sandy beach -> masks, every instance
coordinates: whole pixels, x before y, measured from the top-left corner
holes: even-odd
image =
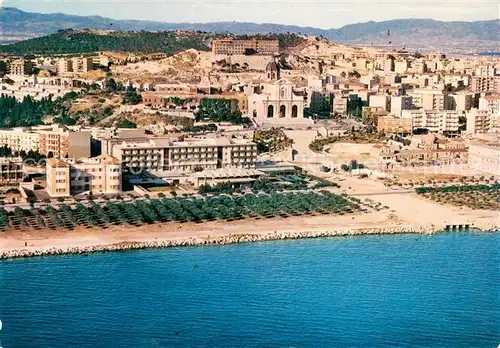
[[[358,197],[368,197],[390,207],[390,210],[361,214],[341,215],[320,215],[264,219],[251,219],[229,222],[218,221],[198,223],[159,223],[137,227],[124,225],[110,227],[105,229],[79,227],[73,230],[42,230],[8,231],[0,233],[0,258],[7,258],[74,253],[85,253],[99,251],[190,245],[221,244],[267,240],[324,237],[343,235],[400,233],[434,233],[444,230],[446,224],[469,224],[475,228],[486,230],[498,230],[498,213],[489,211],[475,211],[439,205],[422,199],[411,193],[400,193],[382,194],[373,191]]]

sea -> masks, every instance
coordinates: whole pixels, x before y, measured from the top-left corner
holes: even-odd
[[[188,247],[96,254],[9,260],[0,262],[0,316],[3,326],[0,336],[0,346],[4,348],[55,347],[454,347],[497,347],[500,343],[500,233],[455,232],[432,235],[378,235],[267,242],[220,246]]]

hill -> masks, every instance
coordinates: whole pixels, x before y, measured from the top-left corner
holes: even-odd
[[[75,29],[65,29],[46,36],[29,39],[6,45],[0,46],[0,52],[17,55],[34,54],[60,54],[83,53],[101,51],[121,51],[143,53],[149,53],[162,52],[171,55],[184,50],[193,49],[204,51],[210,50],[210,40],[218,35],[216,34],[198,31],[158,31],[154,32],[142,31],[131,31]],[[262,35],[258,34],[253,36],[243,35],[236,36],[243,38],[255,37],[260,38],[274,38],[279,40],[282,49],[300,44],[305,39],[295,34],[278,34]]]
[[[242,34],[295,33],[318,36],[322,36],[330,40],[344,43],[370,45],[387,48],[400,48],[404,46],[409,49],[418,50],[432,50],[437,49],[451,52],[470,53],[484,51],[498,52],[498,29],[500,25],[500,20],[468,22],[443,22],[430,19],[400,19],[391,21],[358,23],[345,26],[341,28],[328,30],[315,28],[265,23],[261,24],[242,22],[186,23],[166,23],[150,21],[126,20],[115,20],[98,16],[77,16],[62,14],[41,14],[25,12],[14,8],[0,8],[0,21],[2,29],[0,42],[11,42],[55,33],[59,30],[68,28],[81,29],[89,28],[94,29],[133,31],[141,30],[148,31],[167,31],[176,30]]]

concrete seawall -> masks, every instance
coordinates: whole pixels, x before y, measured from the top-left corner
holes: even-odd
[[[56,255],[73,254],[86,254],[96,252],[103,252],[120,251],[153,248],[162,248],[188,246],[223,245],[238,243],[292,239],[321,238],[340,236],[345,236],[383,234],[406,234],[410,233],[423,234],[433,234],[443,230],[434,226],[426,227],[422,227],[404,226],[406,227],[383,228],[333,229],[327,230],[298,232],[294,231],[288,232],[254,233],[236,234],[231,234],[213,237],[212,236],[202,237],[188,237],[180,239],[168,239],[149,241],[137,241],[123,242],[112,244],[87,246],[83,247],[65,247],[43,248],[37,249],[29,248],[10,250],[0,252],[0,259],[6,259]]]

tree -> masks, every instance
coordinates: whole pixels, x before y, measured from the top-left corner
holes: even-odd
[[[351,160],[349,164],[350,171],[351,170],[359,169],[358,168],[358,162],[355,160]]]
[[[127,90],[123,97],[123,104],[127,104],[136,105],[142,102],[142,96],[136,92],[135,88],[129,86],[128,88],[127,86]]]
[[[118,128],[137,128],[137,125],[133,122],[132,122],[127,119],[123,118],[116,122],[115,125]]]

